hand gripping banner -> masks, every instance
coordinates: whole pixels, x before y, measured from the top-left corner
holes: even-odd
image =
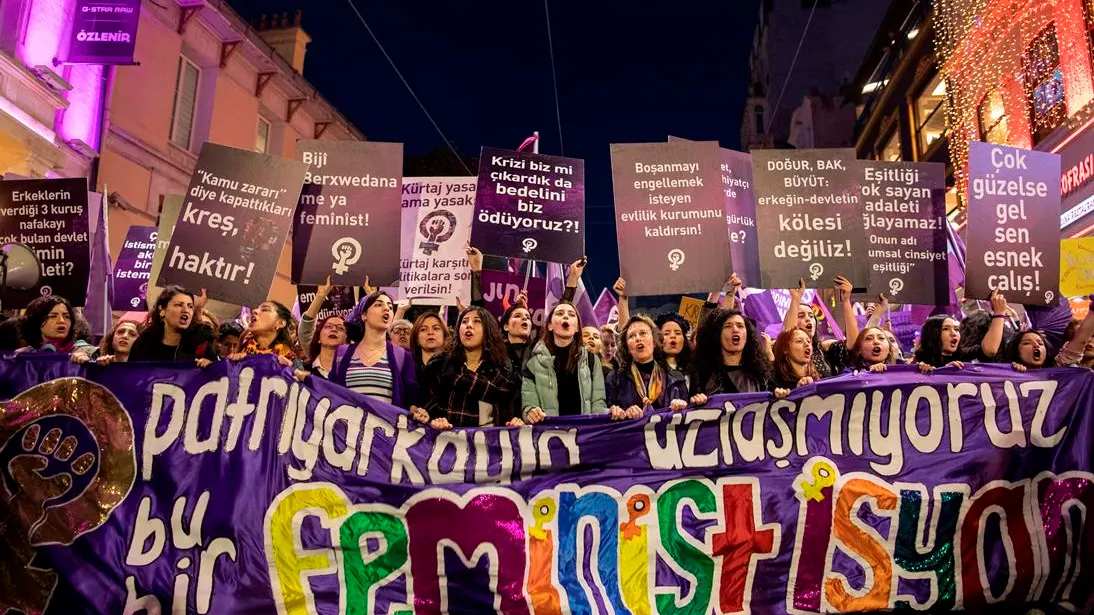
[[[555,419],[531,428],[437,431],[409,422],[407,415],[320,380],[299,384],[269,356],[186,371],[153,363],[78,368],[61,357],[9,356],[0,365],[0,515],[0,613],[395,614],[419,613],[592,614],[821,613],[903,609],[981,612],[999,607],[1090,612],[1094,590],[1093,371],[1056,368],[1019,374],[1001,366],[970,366],[923,375],[905,368],[827,380],[777,402],[768,395],[718,396],[705,407],[618,423],[599,417]]]

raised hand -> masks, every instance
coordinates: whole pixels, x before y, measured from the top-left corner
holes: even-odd
[[[469,262],[470,270],[473,272],[481,272],[483,265],[483,255],[481,251],[468,244],[466,248],[466,254]]]

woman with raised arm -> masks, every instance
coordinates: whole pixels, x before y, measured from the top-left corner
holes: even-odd
[[[454,427],[517,426],[524,424],[517,417],[506,416],[514,406],[514,398],[519,394],[521,379],[509,360],[500,331],[495,320],[484,307],[473,306],[464,309],[459,316],[458,333],[441,354],[432,358],[426,367],[422,379],[424,407],[411,407],[412,417],[437,429],[450,429]]]
[[[95,352],[96,348],[77,336],[74,310],[69,300],[57,295],[52,295],[37,298],[30,302],[20,320],[20,335],[26,345],[17,352],[37,351],[42,352],[54,352],[71,354],[73,362],[80,363],[86,362]]]
[[[347,343],[347,334],[344,319],[337,315],[332,315],[317,322],[318,335],[313,335],[309,346],[307,358],[309,362],[308,368],[310,373],[326,379],[333,369],[335,356],[338,348]]]
[[[692,366],[691,391],[693,404],[704,405],[710,395],[723,394],[764,392],[769,390],[772,376],[772,367],[762,341],[758,336],[753,322],[747,319],[738,310],[716,310],[707,316],[698,329],[696,336],[696,348]]]
[[[622,331],[623,343],[620,347],[620,368],[608,376],[605,384],[606,399],[611,417],[616,420],[626,418],[631,419],[641,417],[647,410],[669,408],[675,411],[683,410],[687,405],[688,392],[684,375],[669,367],[660,348],[659,331],[651,319],[643,315],[635,315],[628,320]]]
[[[433,357],[440,353],[449,341],[450,334],[449,329],[437,313],[427,312],[419,316],[412,329],[410,340],[410,351],[414,359],[418,375],[422,375],[425,367]]]
[[[149,312],[144,328],[134,343],[128,361],[155,361],[166,362],[193,361],[201,368],[217,360],[216,345],[216,333],[200,322],[195,322],[195,316],[201,312],[207,299],[204,291],[198,296],[178,286],[171,285],[165,288],[160,294],[155,304]]]
[[[836,293],[843,322],[844,340],[821,340],[817,320],[811,305],[801,303],[805,290],[805,280],[799,280],[799,287],[789,290],[791,297],[791,309],[787,311],[782,330],[785,332],[796,328],[802,330],[810,337],[812,346],[811,359],[819,379],[836,375],[843,370],[848,361],[847,340],[856,340],[859,334],[858,325],[851,300],[853,286],[849,280],[841,275],[834,279]]]
[[[390,297],[382,291],[375,291],[367,296],[362,303],[361,327],[363,336],[360,342],[340,346],[336,352],[329,379],[354,391],[383,402],[407,409],[418,402],[418,386],[414,361],[407,350],[393,344],[387,334],[394,315],[394,305]]]
[[[601,414],[606,413],[604,377],[597,354],[578,342],[577,336],[581,328],[577,310],[571,302],[561,302],[553,308],[541,341],[537,343],[523,374],[522,399],[524,418],[529,423],[538,423],[548,416],[563,416]]]
[[[1056,363],[1061,366],[1080,366],[1094,369],[1094,293],[1089,298],[1091,307],[1084,319],[1070,334],[1057,355]]]

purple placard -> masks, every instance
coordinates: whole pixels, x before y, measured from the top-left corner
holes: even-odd
[[[755,186],[756,218],[761,244],[760,256],[762,287],[770,289],[794,288],[803,277],[809,288],[829,288],[835,275],[845,276],[858,288],[865,288],[869,278],[868,265],[862,221],[859,169],[854,149],[823,149],[819,150],[755,150],[751,153]]]
[[[868,245],[866,255],[870,265],[868,290],[873,301],[880,294],[887,295],[891,303],[902,304],[945,305],[949,303],[950,286],[948,273],[947,226],[945,195],[945,167],[940,163],[922,163],[863,161],[861,167],[863,224]]]
[[[533,324],[538,327],[543,325],[546,319],[546,278],[528,278],[525,288],[526,277],[522,275],[483,269],[481,276],[481,288],[486,308],[492,314],[499,318],[503,315],[507,307],[515,303],[518,295],[522,289],[526,289],[528,297],[528,307],[532,314]]]
[[[329,276],[335,284],[359,284],[367,274],[374,286],[386,286],[399,279],[400,269],[401,182],[403,158],[403,145],[396,143],[304,140],[297,143],[298,156],[310,166],[293,221],[292,276],[294,283],[321,284]]]
[[[210,143],[204,143],[181,210],[156,284],[162,287],[174,283],[190,289],[206,288],[208,297],[237,305],[256,306],[266,300],[275,275],[308,165],[299,162]]]
[[[721,182],[721,155],[716,144],[678,140],[667,143],[632,144],[612,144],[611,149],[616,225],[621,276],[627,280],[628,295],[635,296],[705,292],[721,288],[733,271],[726,226],[725,200]]]
[[[988,297],[993,289],[1001,291],[1009,302],[1026,305],[1054,305],[1059,294],[1060,260],[1059,224],[1061,209],[1060,181],[1061,165],[1060,155],[972,141],[969,156],[966,297]]]
[[[752,185],[752,171],[751,158],[748,154],[724,148],[719,148],[721,155],[721,184],[725,198],[726,218],[731,257],[734,270],[745,286],[758,286],[760,282],[759,249],[755,218],[756,214],[755,201]],[[678,137],[668,136],[669,141],[689,141]]]
[[[157,226],[131,226],[128,230],[114,269],[114,297],[112,309],[119,311],[140,310],[144,304],[149,284],[153,258],[156,248]]]
[[[76,0],[73,10],[73,15],[67,48],[63,62],[71,64],[91,64],[122,65],[133,64],[133,59],[140,15],[141,0]]]
[[[67,298],[75,306],[84,306],[87,295],[87,286],[90,275],[90,231],[87,182],[85,178],[0,181],[0,245],[8,243],[22,243],[36,251],[41,269],[41,277],[37,286],[27,291],[5,290],[3,298],[3,309],[22,308],[39,296],[54,294]]]
[[[354,286],[334,286],[328,294],[321,306],[317,317],[317,321],[330,316],[344,316],[352,310],[357,302],[354,292]],[[297,300],[302,312],[307,310],[315,298],[317,290],[317,286],[298,285],[297,290]]]
[[[1088,512],[1094,504],[1094,372],[1080,369],[1043,369],[1019,375],[1008,366],[975,364],[922,374],[913,366],[893,366],[883,373],[850,374],[801,388],[778,402],[770,393],[715,396],[703,409],[649,411],[636,420],[612,421],[607,415],[550,417],[535,426],[439,431],[410,422],[406,412],[313,376],[301,384],[270,355],[198,368],[140,363],[77,367],[65,355],[0,359],[0,422],[0,494],[6,510],[0,609],[45,615],[192,612],[239,615],[278,613],[308,594],[310,613],[489,613],[556,613],[653,613],[686,582],[690,613],[753,613],[891,612],[914,603],[921,612],[1090,612],[1094,590],[1086,575],[1094,565]],[[611,607],[596,610],[594,596]]]
[[[483,147],[481,153],[471,243],[485,254],[561,263],[571,263],[584,255],[584,198],[585,184],[583,160],[523,152],[517,152]]]

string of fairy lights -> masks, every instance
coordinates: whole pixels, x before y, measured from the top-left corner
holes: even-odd
[[[969,141],[986,140],[1024,148],[1033,148],[1036,140],[1065,122],[1071,124],[1084,121],[1094,113],[1094,70],[1092,66],[1090,29],[1094,26],[1094,0],[936,0],[934,14],[935,51],[947,94],[947,124],[950,135],[950,153],[959,192],[964,198]]]

